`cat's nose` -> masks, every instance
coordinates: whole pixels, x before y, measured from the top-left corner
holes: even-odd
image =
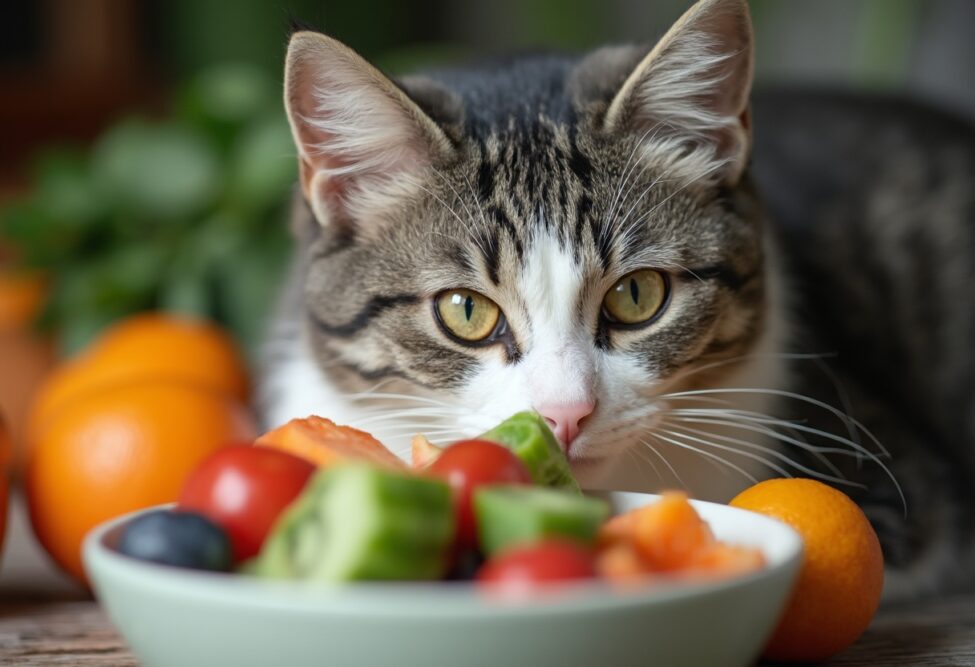
[[[559,404],[536,406],[536,411],[544,417],[567,452],[571,444],[579,434],[583,420],[593,412],[595,406],[594,402],[577,402],[579,403]]]

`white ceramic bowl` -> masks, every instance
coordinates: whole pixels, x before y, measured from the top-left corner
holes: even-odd
[[[740,667],[755,660],[782,610],[801,560],[801,540],[793,530],[778,521],[726,506],[694,501],[695,506],[721,540],[762,548],[769,565],[760,572],[719,582],[666,584],[621,593],[603,584],[586,584],[522,603],[491,601],[468,583],[312,585],[290,582],[272,582],[241,576],[195,572],[139,561],[120,554],[113,547],[121,528],[136,515],[128,515],[99,526],[86,537],[84,561],[99,600],[145,667],[299,667],[310,666],[347,667],[548,667],[678,667]],[[616,512],[650,503],[657,496],[629,493],[610,493]]]

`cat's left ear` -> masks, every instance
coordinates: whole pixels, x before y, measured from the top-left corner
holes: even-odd
[[[709,175],[726,184],[737,183],[746,165],[751,146],[748,105],[753,76],[754,49],[751,22],[746,0],[701,0],[691,7],[629,74],[606,110],[602,126],[608,131],[628,131],[667,140],[699,162],[699,171],[711,170]]]
[[[301,188],[317,219],[322,225],[352,225],[376,219],[421,189],[433,166],[450,159],[453,147],[444,130],[399,87],[346,45],[319,33],[304,31],[293,34],[289,44],[285,72],[285,104],[299,154]]]

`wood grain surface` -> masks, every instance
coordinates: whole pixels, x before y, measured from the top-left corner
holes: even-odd
[[[0,665],[15,665],[22,667],[61,665],[112,667],[133,667],[138,664],[97,604],[93,601],[43,602],[0,602]],[[829,667],[975,666],[975,596],[953,598],[884,610],[875,620],[869,631],[857,644],[829,663]]]

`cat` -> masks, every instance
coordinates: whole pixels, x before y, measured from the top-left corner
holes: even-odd
[[[583,486],[645,490],[682,486],[695,497],[723,501],[759,479],[792,474],[822,479],[852,494],[877,528],[888,561],[886,599],[910,597],[971,584],[973,504],[970,477],[975,429],[975,371],[969,349],[975,341],[975,310],[965,288],[975,277],[973,128],[933,111],[889,100],[797,92],[752,95],[753,37],[746,0],[700,0],[652,47],[605,47],[580,57],[538,55],[390,80],[346,45],[312,30],[292,35],[286,60],[285,101],[299,157],[299,182],[292,221],[297,250],[266,348],[259,403],[266,426],[314,413],[370,431],[406,459],[411,435],[423,432],[438,444],[475,436],[518,410],[535,409],[551,424]]]

